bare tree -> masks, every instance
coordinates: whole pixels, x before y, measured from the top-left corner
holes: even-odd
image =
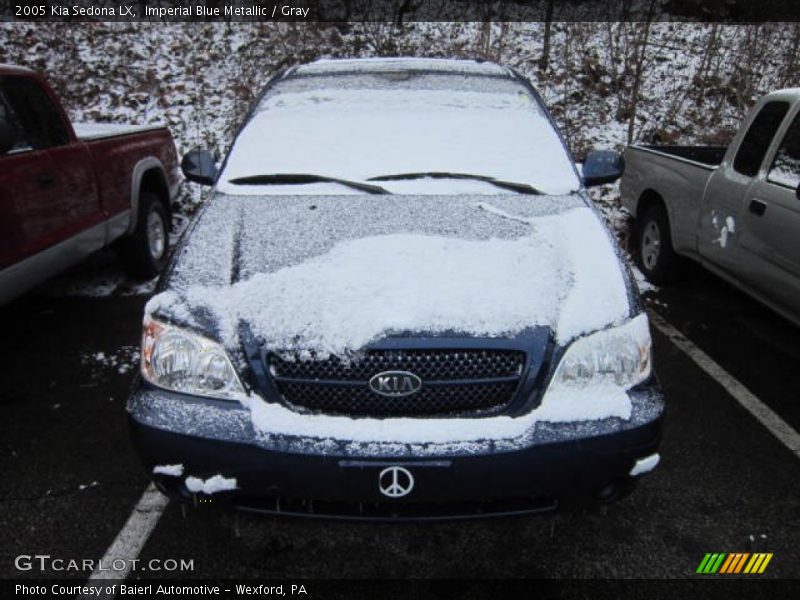
[[[546,72],[548,68],[550,59],[551,31],[555,0],[547,0],[544,27],[543,46],[542,55],[539,64],[539,68],[541,72]]]
[[[795,23],[791,25],[790,41],[782,62],[783,67],[780,79],[780,87],[787,87],[796,83],[800,78],[800,74],[798,74],[798,55],[800,52],[800,24]]]
[[[631,102],[629,112],[627,139],[628,145],[633,142],[640,91],[644,66],[655,7],[656,0],[651,0],[648,10],[646,22],[642,25],[642,30],[641,35],[636,45],[637,49],[637,53],[636,64],[634,74],[633,88],[631,92]]]

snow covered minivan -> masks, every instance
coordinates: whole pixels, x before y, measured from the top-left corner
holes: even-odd
[[[264,513],[363,519],[428,519],[520,514],[607,503],[626,495],[640,476],[656,466],[664,401],[652,369],[650,327],[628,270],[584,188],[618,178],[622,170],[621,157],[607,150],[588,153],[580,176],[561,137],[532,84],[512,70],[487,62],[409,59],[322,60],[286,70],[272,78],[251,109],[219,169],[210,153],[195,149],[181,164],[187,179],[214,186],[212,195],[177,247],[156,294],[145,307],[140,378],[127,404],[135,446],[158,487],[174,498],[199,504],[216,503]]]

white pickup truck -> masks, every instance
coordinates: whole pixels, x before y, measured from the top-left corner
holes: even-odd
[[[773,92],[763,97],[750,112],[729,147],[691,146],[630,146],[625,154],[626,166],[621,185],[622,203],[636,219],[636,258],[645,276],[654,283],[667,283],[676,276],[680,264],[679,255],[691,258],[794,322],[800,325],[800,87]]]

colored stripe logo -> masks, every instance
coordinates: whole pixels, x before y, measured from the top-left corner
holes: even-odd
[[[706,553],[696,571],[699,574],[760,574],[765,572],[767,566],[773,557],[773,553]]]

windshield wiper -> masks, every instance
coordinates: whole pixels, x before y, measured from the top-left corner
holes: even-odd
[[[378,176],[369,178],[368,181],[383,181],[408,180],[428,178],[437,179],[464,179],[481,181],[489,183],[497,187],[524,194],[535,195],[543,195],[543,192],[528,184],[501,180],[489,176],[461,173],[437,172],[421,172],[417,173],[410,173]]]
[[[229,183],[240,185],[295,185],[328,182],[335,183],[372,194],[390,194],[387,190],[377,185],[312,174],[269,174],[265,175],[259,175],[240,177],[229,180]]]

